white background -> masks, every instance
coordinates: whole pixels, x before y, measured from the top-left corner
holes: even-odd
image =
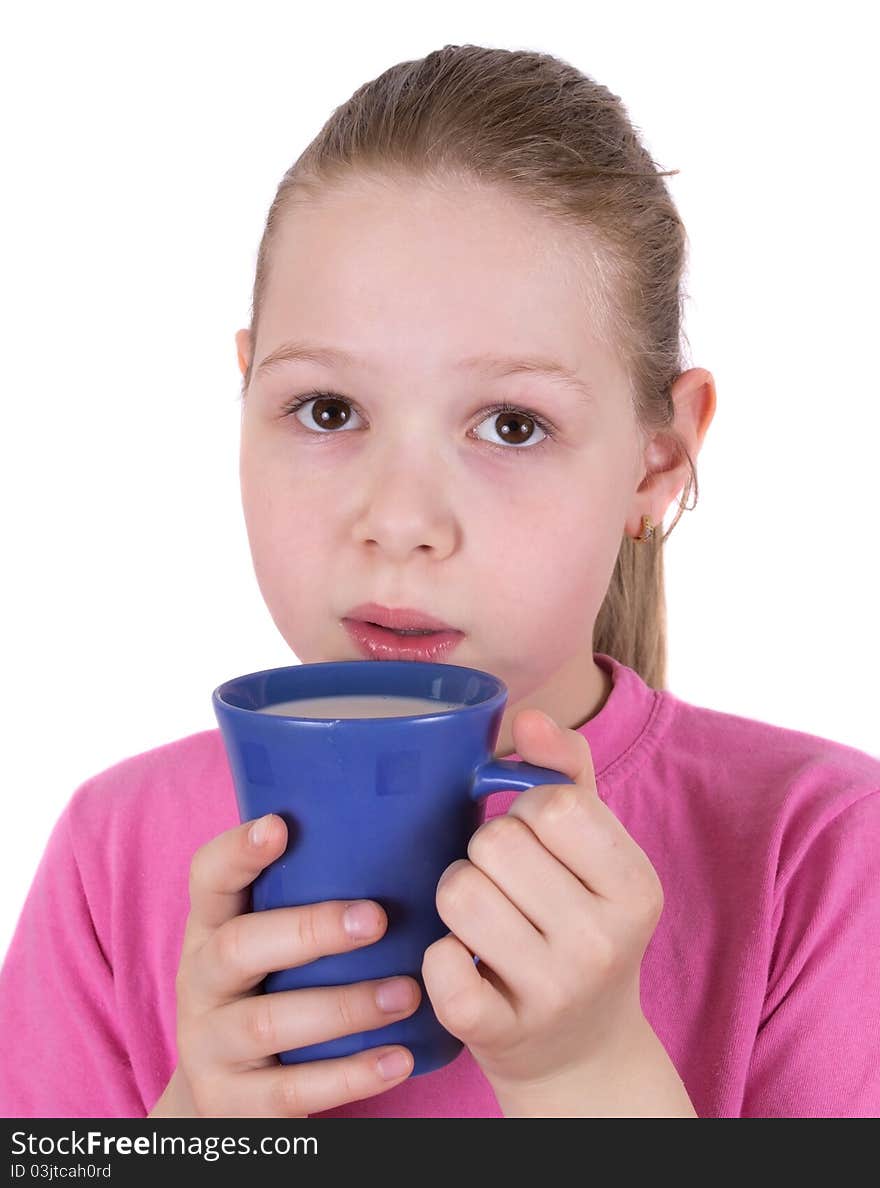
[[[0,832],[0,954],[5,951],[49,832],[77,785],[123,758],[216,725],[209,697],[215,685],[236,674],[296,662],[268,615],[253,575],[238,490],[239,384],[234,332],[247,324],[257,246],[277,183],[337,104],[391,65],[454,42],[537,49],[561,56],[619,94],[659,167],[682,171],[667,181],[692,240],[686,325],[694,365],[707,367],[717,380],[718,410],[699,460],[700,498],[666,544],[671,691],[692,702],[839,740],[878,756],[878,399],[877,74],[869,5],[624,3],[454,4],[436,7],[236,4],[16,4],[4,17],[0,97],[3,111],[2,266],[3,396],[3,820]]]

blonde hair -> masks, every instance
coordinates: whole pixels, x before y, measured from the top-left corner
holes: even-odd
[[[663,178],[679,171],[660,172],[639,139],[620,98],[568,63],[546,53],[467,45],[447,45],[418,60],[400,62],[360,87],[336,109],[279,183],[258,250],[251,311],[251,343],[255,344],[274,243],[287,210],[359,175],[494,186],[582,232],[601,281],[599,304],[589,309],[597,334],[613,348],[628,377],[635,416],[640,429],[649,436],[662,432],[687,459],[691,472],[671,528],[642,543],[624,535],[609,586],[594,627],[593,648],[634,669],[651,688],[665,687],[667,637],[662,545],[680,517],[692,487],[698,498],[696,467],[676,429],[670,387],[685,368],[682,325],[687,235]],[[252,358],[243,381],[243,395],[250,385]]]

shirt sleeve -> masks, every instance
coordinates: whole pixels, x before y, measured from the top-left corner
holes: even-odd
[[[97,934],[71,837],[71,807],[69,803],[55,824],[28,893],[0,973],[0,1033],[3,1047],[0,1062],[0,1117],[144,1117],[146,1111],[134,1079],[130,1061],[116,1015],[112,967]]]
[[[878,1117],[880,1111],[880,792],[872,792],[846,807],[819,831],[788,872],[780,869],[775,914],[777,921],[767,993],[750,1063],[741,1117]]]

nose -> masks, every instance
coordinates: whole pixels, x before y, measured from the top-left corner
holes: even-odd
[[[461,535],[449,488],[448,470],[435,455],[432,461],[421,464],[412,456],[404,463],[388,458],[385,465],[378,466],[364,488],[362,509],[354,527],[356,542],[376,546],[392,560],[401,562],[415,551],[428,551],[438,560],[453,553]]]

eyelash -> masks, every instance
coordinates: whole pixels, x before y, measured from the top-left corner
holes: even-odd
[[[542,446],[556,440],[556,433],[552,426],[542,417],[537,414],[508,402],[501,402],[485,410],[485,419],[492,415],[507,412],[523,413],[539,427],[545,435],[541,441],[531,446],[511,447],[485,441],[481,443],[498,453],[509,454],[523,454],[540,450]],[[282,415],[286,417],[313,400],[324,398],[340,401],[349,405],[362,415],[354,402],[338,393],[331,391],[322,390],[311,392],[304,396],[294,398],[283,406]],[[322,434],[317,432],[317,436],[332,436],[332,433]]]

